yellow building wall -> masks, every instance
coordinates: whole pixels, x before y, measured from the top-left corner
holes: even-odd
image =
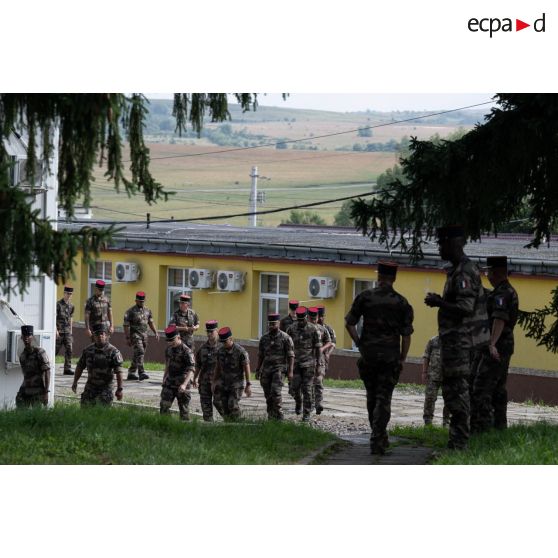
[[[203,323],[210,319],[218,319],[220,326],[230,326],[237,339],[257,339],[259,333],[260,273],[280,273],[289,275],[289,298],[296,298],[305,306],[322,304],[326,307],[327,321],[335,329],[338,339],[337,348],[351,348],[351,340],[344,328],[344,317],[353,302],[354,280],[376,280],[375,268],[367,266],[304,262],[262,260],[227,257],[215,257],[117,251],[106,251],[98,259],[113,262],[112,304],[115,326],[122,326],[124,312],[134,304],[135,293],[141,290],[146,292],[146,305],[152,310],[158,330],[166,327],[167,297],[167,271],[168,267],[242,271],[246,273],[245,289],[241,292],[221,293],[214,288],[193,290],[193,307],[199,315],[202,326],[199,333],[203,333]],[[410,356],[421,357],[426,343],[437,331],[437,311],[426,306],[423,301],[427,292],[442,292],[446,276],[442,271],[399,268],[395,289],[408,299],[414,309],[415,317]],[[550,292],[556,285],[558,279],[533,276],[512,276],[511,281],[518,292],[521,310],[530,310],[543,306],[550,300]],[[554,370],[558,369],[558,357],[537,346],[535,342],[526,338],[520,328],[516,328],[516,350],[511,363],[514,367]],[[88,267],[82,263],[75,267],[75,280],[68,282],[74,286],[75,321],[83,321],[84,306],[88,291]],[[339,284],[335,298],[322,300],[310,298],[307,291],[307,283],[309,275],[331,277],[338,280]],[[141,270],[140,280],[132,283],[117,283],[114,278],[115,263],[120,261],[138,263]],[[63,285],[58,286],[58,296],[62,297]],[[485,286],[490,287],[485,278]]]

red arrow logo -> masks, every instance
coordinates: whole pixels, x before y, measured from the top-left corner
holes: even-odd
[[[530,24],[523,22],[522,20],[516,19],[516,31],[519,31],[524,29],[531,26],[530,25]]]

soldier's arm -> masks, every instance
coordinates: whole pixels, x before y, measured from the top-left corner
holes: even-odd
[[[193,381],[195,385],[196,384],[198,379],[201,372],[202,365],[201,356],[201,347],[197,352],[195,356],[195,368]]]
[[[157,340],[159,340],[159,334],[154,324],[154,321],[151,315],[148,321],[148,325],[154,334]]]
[[[122,400],[123,388],[123,376],[122,369],[119,367],[116,372],[116,376],[117,388],[115,392],[115,394],[118,400]]]
[[[425,352],[423,356],[422,367],[422,377],[423,381],[427,379],[426,378],[429,366],[431,353],[432,349],[432,342],[433,341],[429,340],[425,349]]]
[[[500,360],[500,355],[496,347],[496,343],[497,343],[502,333],[506,322],[502,319],[496,317],[493,321],[491,334],[489,346],[489,350],[492,357],[497,360]]]
[[[362,311],[360,309],[360,295],[358,295],[353,302],[352,306],[350,310],[345,317],[345,327],[350,336],[354,343],[357,348],[359,347],[360,341],[356,327],[362,315]]]
[[[294,363],[295,359],[294,344],[291,338],[289,336],[287,339],[287,362],[288,364],[287,375],[289,383],[292,380],[294,371]]]
[[[43,376],[46,393],[46,398],[48,398],[48,393],[50,390],[50,373],[51,375],[50,364],[47,355],[43,352],[42,356],[43,362]]]
[[[112,309],[109,302],[109,304],[107,314],[109,322],[109,333],[113,333],[114,332],[113,319]]]
[[[262,343],[261,339],[259,345],[258,358],[257,365],[255,370],[256,378],[257,379],[259,379],[260,371],[263,364],[264,358],[264,352]]]
[[[126,320],[123,326],[124,331],[126,340],[128,345],[132,344],[131,343],[130,336],[130,328]]]
[[[348,323],[346,323],[345,326],[346,329],[354,343],[357,348],[359,347],[360,343],[360,338],[359,338],[356,326]]]
[[[245,384],[245,389],[244,391],[247,397],[251,397],[251,392],[250,371],[250,364],[248,359],[247,358],[243,365],[243,368],[246,385]]]
[[[400,361],[402,365],[405,361],[407,357],[411,342],[411,337],[412,336],[408,335],[406,336],[402,336],[401,343],[401,354]]]
[[[90,322],[89,324],[90,318],[90,312],[87,308],[87,306],[86,305],[84,316],[84,318],[86,333],[89,337],[93,334],[92,333],[90,329]]]
[[[199,318],[197,314],[197,313],[194,312],[194,323],[192,327],[193,332],[194,331],[198,330],[200,326],[199,323]]]
[[[321,348],[321,352],[327,354],[327,353],[332,345],[331,337],[327,329],[324,328],[324,333],[323,344]]]
[[[186,370],[185,379],[183,383],[179,386],[179,391],[184,392],[185,392],[189,383],[192,379],[194,375],[194,372],[195,364],[192,356],[192,359],[187,369]]]
[[[74,393],[76,393],[79,380],[85,367],[85,361],[84,354],[82,354],[82,355],[76,366],[74,373],[74,377],[72,386],[71,388]]]

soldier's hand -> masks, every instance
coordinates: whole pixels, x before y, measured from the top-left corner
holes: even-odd
[[[183,384],[181,384],[178,389],[178,392],[181,393],[185,393],[186,391],[186,386]]]
[[[59,338],[60,336],[58,329],[56,332],[56,338]]]
[[[43,396],[43,401],[46,406],[48,403],[48,392],[45,392]]]
[[[497,349],[494,345],[490,345],[489,348],[490,356],[495,360],[500,361],[501,359],[500,355]]]
[[[92,333],[90,329],[88,327],[86,330],[86,335],[89,337],[93,336],[92,335]]]
[[[437,307],[441,306],[442,298],[440,295],[433,293],[428,293],[424,300],[425,304],[430,307]]]
[[[112,324],[109,327],[109,334],[115,333],[114,332],[114,328]]]
[[[252,393],[251,391],[251,387],[250,385],[246,385],[244,392],[246,396],[246,397],[250,397]]]
[[[260,378],[261,373],[259,369],[256,369],[255,373],[255,377],[258,381]]]
[[[123,392],[122,388],[117,388],[115,392],[115,395],[118,401],[121,401],[123,397]]]
[[[157,331],[155,334],[155,337],[158,342],[160,338],[160,337]]]
[[[77,393],[77,383],[73,383],[71,387],[73,393]]]
[[[126,338],[126,342],[128,346],[131,346],[132,345],[131,340],[130,338]]]

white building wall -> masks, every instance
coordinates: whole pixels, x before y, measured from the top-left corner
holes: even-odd
[[[13,293],[8,296],[0,292],[0,300],[5,301],[0,306],[0,408],[12,408],[15,404],[15,397],[22,382],[22,374],[20,366],[7,366],[6,361],[7,331],[11,329],[17,329],[24,324],[33,325],[35,329],[44,331],[42,347],[46,350],[51,366],[51,379],[49,399],[49,406],[54,403],[54,392],[55,370],[54,361],[56,326],[56,285],[52,280],[44,275],[40,275],[31,279],[26,292],[22,294]],[[58,151],[55,147],[50,164],[51,174],[43,175],[42,184],[44,191],[40,191],[34,198],[32,205],[34,209],[41,209],[42,216],[52,220],[53,227],[57,228],[58,182],[56,173],[58,166]],[[55,130],[54,145],[58,145],[58,131]]]

